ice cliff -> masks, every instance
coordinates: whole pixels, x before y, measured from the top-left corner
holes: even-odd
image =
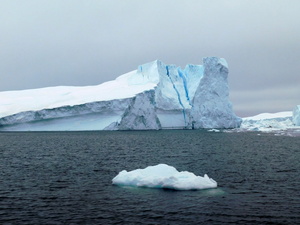
[[[296,126],[300,126],[300,105],[298,105],[294,108],[293,113],[293,122]]]
[[[188,65],[183,69],[174,65],[166,65],[159,60],[139,66],[137,70],[123,75],[112,81],[95,86],[81,87],[55,87],[18,91],[0,92],[0,130],[121,130],[170,129],[174,128],[183,129],[216,128],[235,128],[240,126],[242,120],[234,114],[229,98],[229,92],[227,79],[228,73],[228,67],[225,60],[217,57],[203,58],[203,65]]]

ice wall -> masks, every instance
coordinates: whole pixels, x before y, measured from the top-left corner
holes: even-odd
[[[161,125],[159,120],[156,114],[155,108],[154,95],[154,90],[151,90],[137,95],[133,100],[124,113],[119,124],[117,125],[116,129],[119,130],[157,130],[161,129]]]
[[[229,100],[229,91],[227,78],[228,76],[228,68],[225,59],[214,57],[209,57],[203,59],[204,72],[199,84],[193,97],[192,106],[189,123],[189,127],[193,126],[192,127],[196,129],[201,128],[230,128],[239,127],[241,123],[241,119],[236,116],[232,110],[232,106]]]
[[[300,105],[298,105],[294,108],[293,113],[293,121],[294,125],[299,126],[300,126]]]

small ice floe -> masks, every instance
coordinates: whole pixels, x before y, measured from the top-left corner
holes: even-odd
[[[220,130],[216,129],[212,129],[208,130],[208,132],[220,132]]]
[[[131,171],[127,172],[126,170],[121,171],[117,176],[112,179],[113,185],[126,186],[146,187],[153,188],[162,188],[178,190],[195,190],[213,188],[217,188],[217,182],[205,174],[204,177],[197,176],[193,173],[185,171],[179,172],[174,167],[164,164],[160,164],[155,166],[149,166],[144,169],[138,169]]]

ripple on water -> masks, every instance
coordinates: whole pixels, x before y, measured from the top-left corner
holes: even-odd
[[[229,224],[297,224],[300,220],[300,198],[298,193],[300,184],[297,178],[300,170],[300,150],[300,139],[296,137],[278,136],[263,133],[259,136],[254,133],[213,133],[187,130],[182,131],[108,132],[20,132],[0,133],[0,173],[1,177],[0,194],[0,224],[174,224]],[[207,174],[218,182],[218,188],[196,191],[183,191],[113,186],[111,180],[124,168],[128,171],[165,162],[181,171],[190,171],[197,175]]]

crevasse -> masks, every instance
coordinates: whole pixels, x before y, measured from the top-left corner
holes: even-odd
[[[188,91],[186,76],[185,76],[183,71],[182,71],[180,67],[178,67],[177,70],[180,77],[182,78],[185,92],[186,96],[186,98],[188,101],[190,106],[192,106],[191,101],[189,94],[189,89]]]
[[[187,125],[186,116],[185,108],[182,102],[179,91],[178,90],[176,87],[176,86],[170,75],[169,68],[169,66],[166,66],[167,75],[169,78],[171,82],[176,93],[177,93],[178,101],[182,108],[182,111],[184,119],[185,126]],[[183,77],[179,75],[181,78]],[[186,93],[188,92],[186,91],[185,91]],[[178,72],[178,67],[177,70]],[[187,98],[188,100],[188,95]],[[186,86],[185,84],[184,86]]]

